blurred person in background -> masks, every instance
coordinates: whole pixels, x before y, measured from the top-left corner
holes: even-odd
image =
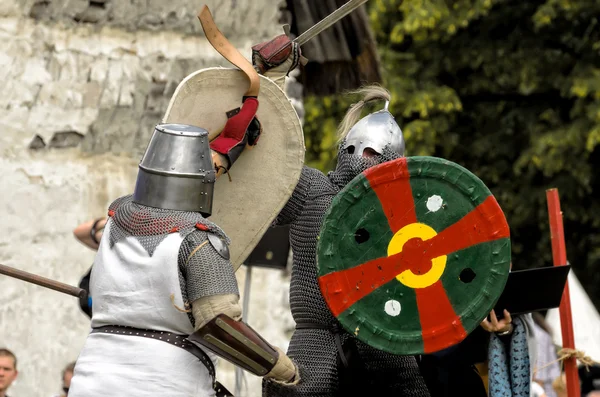
[[[95,251],[98,250],[103,231],[108,218],[102,217],[88,221],[77,226],[73,231],[75,238],[85,246]],[[91,320],[92,314],[92,298],[89,292],[89,286],[91,271],[91,267],[82,278],[78,286],[88,292],[88,296],[85,298],[80,298],[80,308]]]
[[[537,347],[538,356],[534,368],[534,380],[542,386],[547,397],[558,397],[552,386],[553,381],[560,376],[560,366],[557,359],[556,348],[552,340],[552,333],[551,329],[544,319],[543,315],[539,313],[533,313],[534,326],[533,326]]]
[[[14,353],[9,350],[4,348],[0,348],[0,397],[9,397],[7,391],[18,375],[17,366],[17,359]]]
[[[89,248],[95,250],[99,248],[99,243],[102,233],[107,221],[107,218],[102,217],[83,223],[76,227],[73,231],[74,236],[83,244]]]
[[[62,393],[58,395],[53,396],[55,397],[68,397],[69,387],[70,389],[71,380],[73,376],[75,366],[76,362],[71,362],[73,363],[70,363],[63,369],[62,374]]]
[[[541,384],[535,381],[533,381],[531,385],[531,397],[547,397],[547,395],[544,389]]]

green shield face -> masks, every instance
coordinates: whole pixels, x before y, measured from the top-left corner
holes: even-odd
[[[461,342],[487,316],[502,293],[510,268],[510,244],[508,224],[496,200],[481,180],[464,168],[446,160],[430,157],[411,157],[398,159],[372,168],[359,175],[336,196],[326,216],[319,238],[317,256],[320,288],[330,309],[345,329],[367,344],[390,353],[411,355],[436,352]]]

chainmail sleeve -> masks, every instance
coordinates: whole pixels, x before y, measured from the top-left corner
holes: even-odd
[[[215,248],[207,237],[207,231],[195,230],[188,234],[182,243],[179,253],[179,265],[185,286],[182,290],[186,293],[188,302],[193,302],[198,299],[207,296],[233,294],[239,296],[239,290],[233,267],[229,260],[224,258]]]
[[[290,198],[273,223],[272,226],[281,226],[290,224],[295,221],[303,209],[307,199],[309,196],[313,180],[317,174],[322,172],[310,167],[304,166],[301,173],[299,181]]]

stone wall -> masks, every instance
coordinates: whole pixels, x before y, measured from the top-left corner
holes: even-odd
[[[205,39],[195,16],[203,2],[183,0],[2,0],[0,4],[0,83],[3,88],[0,100],[0,172],[2,176],[0,254],[1,263],[75,285],[93,261],[94,254],[74,240],[71,230],[80,223],[104,214],[109,203],[119,196],[130,193],[134,185],[138,162],[154,126],[160,119],[176,86],[183,77],[200,68],[227,64]],[[11,395],[48,397],[60,391],[60,374],[64,365],[76,358],[88,332],[89,322],[79,310],[75,298],[15,280],[0,276],[0,345],[12,349],[19,358],[19,379],[9,391]],[[232,43],[249,55],[251,45],[280,33],[276,3],[268,0],[203,0],[211,9],[219,27]],[[287,274],[273,270],[255,269],[253,279],[249,318],[251,325],[274,343],[285,349],[293,324],[287,306]],[[260,396],[260,379],[246,373],[246,385],[240,396]],[[235,385],[232,365],[219,363],[220,379],[233,392]],[[245,272],[243,267],[238,273],[240,284],[243,288]],[[301,87],[291,84],[296,97],[301,94]]]

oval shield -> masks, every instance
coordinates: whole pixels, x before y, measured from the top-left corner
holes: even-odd
[[[381,164],[360,174],[335,197],[321,229],[317,255],[320,288],[330,309],[345,329],[372,347],[395,354],[410,355],[436,352],[459,343],[487,316],[502,293],[510,270],[510,247],[509,228],[503,212],[494,197],[481,180],[464,168],[447,160],[430,157],[408,157]]]

